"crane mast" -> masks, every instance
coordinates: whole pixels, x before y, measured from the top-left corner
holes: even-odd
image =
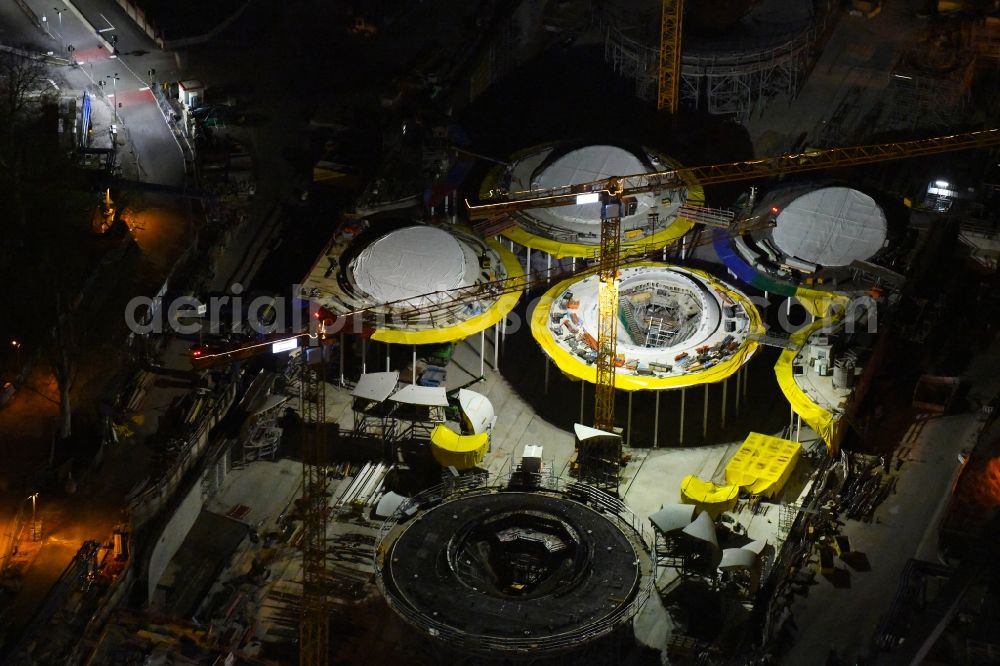
[[[325,348],[320,346],[320,363],[317,370],[310,370],[306,348],[301,352],[300,405],[303,422],[303,440],[302,496],[303,518],[302,552],[303,556],[303,591],[299,634],[300,666],[325,666],[329,660],[329,622],[326,590],[329,580],[326,539],[329,511],[327,502],[328,482],[324,467],[326,457],[325,392]],[[320,331],[320,345],[324,343],[325,333]]]
[[[607,203],[602,206],[607,215],[601,222],[599,266],[598,345],[596,361],[596,385],[594,427],[611,432],[614,426],[617,330],[619,299],[617,284],[620,258],[621,216],[621,200]]]
[[[661,15],[661,28],[658,67],[657,110],[668,111],[675,116],[679,106],[679,88],[681,69],[681,40],[684,0],[662,0]]]

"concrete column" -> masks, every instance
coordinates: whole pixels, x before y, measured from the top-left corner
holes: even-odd
[[[658,445],[658,433],[659,411],[659,404],[660,392],[655,390],[654,395],[654,422],[653,445],[655,449]]]
[[[571,261],[571,269],[574,274],[576,270],[576,258],[572,256]]]
[[[417,365],[417,361],[416,346],[412,344],[412,362],[411,381],[412,385],[416,386]]]
[[[480,377],[484,377],[485,372],[485,328],[481,332],[480,367]]]
[[[528,289],[528,285],[531,281],[531,248],[527,246],[526,251],[526,260],[525,277],[526,275],[525,290],[527,293]]]
[[[339,333],[339,380],[341,388],[345,385],[344,368],[344,360],[345,356],[344,349],[344,337],[343,333]]]
[[[721,423],[721,427],[724,429],[726,425],[727,397],[727,392],[728,378],[723,380],[722,394]]]
[[[801,415],[796,415],[797,419],[796,420],[797,422],[795,440],[796,442],[800,442],[802,419]]]
[[[794,425],[794,421],[795,415],[793,407],[790,402],[789,406],[790,410],[790,417],[788,433],[789,437],[791,436]]]
[[[683,445],[684,437],[684,425],[685,417],[686,395],[686,388],[682,388],[681,391],[680,419],[679,432],[679,443]]]
[[[709,384],[705,384],[704,406],[703,411],[703,438],[707,438],[708,423],[707,420],[708,416],[709,396]]]
[[[550,369],[550,360],[546,354],[544,361],[544,393],[547,394],[548,392],[548,388]]]
[[[630,447],[631,433],[632,412],[632,408],[633,396],[634,392],[628,392],[628,410],[627,417],[626,440],[626,445]]]
[[[546,281],[547,283],[551,281],[552,259],[552,255],[547,253],[547,262]]]
[[[498,370],[499,335],[500,327],[499,321],[494,327],[494,338],[493,345],[494,349],[493,364],[494,371]]]
[[[362,374],[366,374],[366,356],[367,338],[362,335]]]
[[[390,372],[390,347],[391,347],[390,343],[385,343],[386,353],[386,372]]]
[[[586,382],[581,379],[581,386],[580,409],[580,417],[579,422],[583,425],[584,414],[584,410],[585,390]]]
[[[737,371],[736,375],[735,398],[735,414],[738,418],[740,412],[741,392],[740,392],[742,377],[742,365]]]

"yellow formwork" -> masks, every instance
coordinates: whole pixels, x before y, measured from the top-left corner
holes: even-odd
[[[530,323],[532,334],[538,344],[564,374],[572,378],[596,384],[596,368],[564,349],[556,342],[548,328],[549,312],[558,295],[575,283],[596,272],[592,270],[561,282],[541,296],[532,314]],[[651,377],[617,372],[615,376],[615,388],[626,391],[647,390],[668,390],[719,382],[734,374],[755,353],[759,343],[748,339],[731,357],[709,369],[673,377]],[[763,324],[756,307],[742,294],[726,286],[708,273],[684,266],[683,270],[704,279],[710,286],[742,305],[749,318],[751,332],[763,332]],[[671,267],[664,263],[644,261],[625,264],[622,268],[647,266]]]
[[[489,433],[482,433],[471,435],[460,435],[443,424],[439,424],[431,431],[431,452],[436,461],[443,467],[452,466],[460,470],[470,469],[482,461],[488,447]]]
[[[515,306],[521,294],[519,288],[499,296],[492,306],[482,313],[455,325],[424,330],[401,330],[384,328],[376,330],[371,337],[376,341],[397,344],[417,345],[422,344],[437,344],[460,340],[489,328],[501,321]],[[515,283],[523,282],[524,273],[519,260],[514,254],[502,247],[500,243],[492,239],[487,241],[488,245],[498,253],[510,279]]]
[[[761,495],[771,498],[775,497],[790,477],[801,451],[801,445],[796,442],[751,431],[743,444],[726,465],[725,476],[727,482],[740,487],[755,495]]]
[[[811,324],[797,331],[789,337],[794,348],[784,350],[774,367],[776,378],[783,393],[793,409],[823,440],[831,452],[836,452],[843,434],[838,417],[827,409],[813,401],[798,385],[793,376],[793,364],[796,357],[812,333],[824,327],[830,326],[842,317],[849,301],[846,295],[835,292],[826,292],[801,288],[796,291],[796,297],[806,310],[819,318]]]
[[[739,493],[739,486],[730,484],[719,486],[709,481],[705,481],[693,475],[688,475],[682,480],[680,498],[682,503],[695,505],[699,511],[706,511],[715,520],[722,513],[734,509]]]

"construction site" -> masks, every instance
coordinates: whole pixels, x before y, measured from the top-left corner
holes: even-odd
[[[503,155],[478,156],[478,145],[428,139],[445,163],[402,203],[396,188],[337,190],[315,174],[303,207],[337,200],[337,216],[320,216],[324,241],[306,247],[307,262],[283,267],[295,279],[290,310],[304,314],[298,327],[276,326],[252,339],[162,339],[158,364],[198,386],[168,398],[186,409],[186,425],[163,446],[161,475],[136,483],[113,544],[81,551],[61,602],[65,637],[21,644],[9,663],[164,664],[717,664],[893,663],[904,655],[962,664],[1000,651],[985,610],[996,600],[983,565],[969,574],[935,550],[940,517],[971,543],[987,528],[945,508],[955,479],[994,469],[976,441],[995,429],[996,374],[984,370],[956,404],[959,379],[922,379],[923,396],[897,377],[927,374],[916,355],[932,329],[933,298],[915,295],[950,261],[984,276],[997,268],[998,125],[996,84],[1000,50],[999,9],[938,1],[933,20],[917,19],[927,3],[766,0],[631,0],[625,3],[552,2],[535,26],[519,1],[489,17],[509,42],[517,24],[530,36],[547,31],[602,51],[607,80],[619,80],[669,134],[723,117],[746,134],[755,155],[710,163],[698,132],[670,144],[569,131],[542,143],[511,135]],[[930,419],[954,414],[967,395],[975,424],[937,448],[919,442]],[[934,586],[919,593],[943,595],[915,610],[915,570],[927,579],[960,580],[980,592],[981,604]],[[898,444],[880,433],[896,394],[916,416]],[[453,87],[485,89],[481,59]],[[138,396],[123,411],[147,415],[163,408]],[[392,116],[394,131],[414,132],[412,119]],[[479,45],[495,67],[497,38]],[[958,598],[971,626],[952,621]],[[962,501],[991,502],[969,490]]]

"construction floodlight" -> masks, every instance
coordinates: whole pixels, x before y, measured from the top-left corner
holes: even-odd
[[[581,204],[598,203],[600,199],[600,194],[595,192],[591,193],[580,194],[576,195],[576,204],[580,205]]]

